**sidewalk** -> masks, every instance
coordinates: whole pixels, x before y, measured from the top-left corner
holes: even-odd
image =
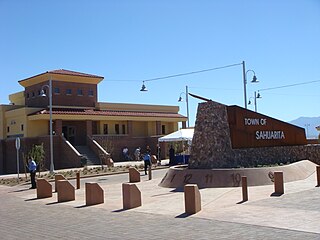
[[[148,181],[148,176],[141,175],[141,182],[136,183],[142,195],[142,206],[131,210],[123,210],[121,184],[128,181],[128,173],[109,176],[100,176],[87,179],[81,179],[81,189],[76,190],[76,201],[57,203],[57,196],[55,192],[52,198],[42,199],[36,199],[36,190],[27,190],[27,186],[10,187],[0,186],[0,200],[2,204],[0,211],[0,231],[4,239],[58,239],[167,239],[300,239],[320,239],[320,227],[319,223],[320,209],[320,188],[316,187],[315,173],[306,179],[285,184],[285,194],[279,197],[270,197],[274,190],[273,185],[249,187],[249,202],[241,203],[241,188],[208,188],[200,190],[201,196],[202,209],[199,213],[188,216],[184,214],[184,194],[181,189],[164,188],[157,186],[168,169],[153,171],[153,179]],[[98,183],[104,189],[105,203],[89,207],[85,206],[85,193],[84,184],[89,181]],[[30,219],[35,219],[42,227],[32,225]],[[75,180],[69,181],[75,185]],[[19,221],[19,228],[15,227]]]
[[[133,166],[133,167],[136,166],[144,165],[144,161],[126,161],[124,162],[116,162],[114,163],[114,167]],[[75,168],[61,169],[55,170],[55,173],[63,172],[68,171],[78,171],[83,169],[85,167],[79,167],[81,168]],[[15,178],[19,177],[18,176],[18,174],[2,174],[4,175],[0,175],[0,179]],[[169,159],[165,159],[161,160],[161,166],[167,166],[169,163]],[[85,166],[88,168],[98,168],[102,166],[100,165],[92,165],[88,166]],[[25,173],[20,173],[19,175],[20,177],[24,177],[25,175]],[[43,171],[40,173],[47,174],[50,172],[48,171]],[[103,165],[103,167],[107,168],[108,167],[107,165]],[[29,178],[29,173],[27,173],[27,174]]]

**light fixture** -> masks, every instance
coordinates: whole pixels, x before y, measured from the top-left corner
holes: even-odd
[[[259,81],[256,76],[255,74],[255,72],[252,80],[251,83],[258,83]],[[253,69],[252,71],[254,72]]]
[[[248,72],[252,72],[253,74],[253,80],[252,78],[251,83],[257,83],[259,82],[254,71],[252,70],[248,70],[246,71],[245,65],[245,61],[242,62],[243,68],[243,77],[244,93],[244,102],[246,110],[247,108],[247,91],[246,87],[247,83],[247,76]]]
[[[42,89],[40,93],[41,98],[42,97],[46,97],[47,96],[44,90]]]
[[[258,93],[256,98],[262,98],[259,92]]]
[[[140,91],[148,91],[144,83],[144,80],[141,88]]]

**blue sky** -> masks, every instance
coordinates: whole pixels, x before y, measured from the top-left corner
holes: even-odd
[[[49,70],[66,69],[105,76],[104,80],[99,86],[99,101],[108,102],[172,105],[180,106],[180,113],[186,115],[186,104],[177,102],[180,95],[188,84],[189,92],[229,105],[244,106],[242,69],[241,65],[223,69],[179,77],[146,82],[149,92],[139,92],[143,80],[245,62],[247,70],[254,70],[260,82],[256,84],[247,83],[248,101],[257,90],[304,82],[317,81],[313,83],[285,88],[261,91],[262,98],[258,100],[258,112],[286,121],[290,121],[301,116],[320,116],[317,106],[320,99],[320,0],[270,0],[266,1],[250,0],[219,0],[181,1],[163,0],[159,1],[141,0],[110,1],[106,0],[66,0],[44,1],[0,0],[0,27],[1,31],[0,46],[1,85],[0,90],[0,103],[4,104],[8,103],[8,95],[23,90],[17,81]],[[199,100],[189,97],[190,123],[194,125],[197,106]],[[252,78],[252,72],[248,72],[248,78]],[[255,109],[250,104],[249,109]]]

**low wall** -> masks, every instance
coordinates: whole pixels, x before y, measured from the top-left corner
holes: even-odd
[[[245,168],[239,168],[199,169],[191,169],[186,166],[175,167],[171,167],[166,174],[159,185],[160,187],[177,188],[183,187],[186,184],[196,184],[201,188],[235,187],[239,187],[241,184],[241,177],[246,175],[248,186],[272,185],[274,181],[274,172],[283,172],[284,182],[291,182],[305,179],[314,173],[317,165],[307,160],[297,162],[288,165],[273,167]]]

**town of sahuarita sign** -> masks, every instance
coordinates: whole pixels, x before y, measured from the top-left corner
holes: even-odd
[[[232,148],[242,148],[261,147],[284,146],[303,145],[307,144],[307,142],[304,129],[294,125],[269,117],[237,106],[227,106],[228,121],[230,130],[230,135],[232,144]]]

